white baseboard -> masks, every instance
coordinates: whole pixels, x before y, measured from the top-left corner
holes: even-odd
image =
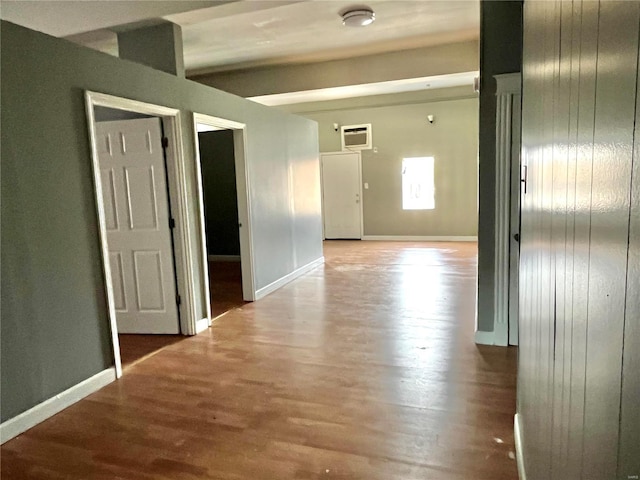
[[[208,260],[210,261],[225,262],[240,262],[241,260],[241,256],[239,255],[208,255]]]
[[[382,235],[364,235],[361,240],[376,241],[414,241],[418,242],[422,241],[435,242],[477,242],[477,236],[404,236]]]
[[[481,331],[476,330],[475,335],[475,342],[476,344],[487,345],[494,345],[494,333],[492,330],[491,332]]]
[[[255,300],[258,300],[264,297],[313,269],[323,264],[325,260],[324,256],[315,260],[304,266],[299,268],[292,272],[264,287],[257,290],[255,296]]]
[[[6,421],[0,425],[0,444],[4,443],[56,414],[87,396],[95,392],[106,385],[116,380],[116,374],[115,367],[111,367],[73,386],[57,395]]]
[[[522,446],[522,441],[521,416],[516,413],[514,417],[514,434],[517,466],[519,478],[521,480],[526,480],[526,473],[525,469],[524,456]]]
[[[200,333],[208,329],[210,325],[209,319],[205,317],[196,321],[196,334]]]

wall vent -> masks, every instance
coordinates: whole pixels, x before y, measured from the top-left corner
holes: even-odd
[[[364,150],[372,148],[372,131],[371,124],[363,124],[359,125],[350,125],[341,127],[342,151],[354,150]]]

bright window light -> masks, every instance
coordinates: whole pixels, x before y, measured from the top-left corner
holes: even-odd
[[[402,178],[403,210],[423,210],[435,208],[434,162],[434,157],[414,157],[410,158],[404,158],[402,164]]]

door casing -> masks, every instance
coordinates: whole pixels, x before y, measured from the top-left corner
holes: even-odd
[[[191,247],[197,239],[193,230],[189,227],[188,194],[188,168],[193,162],[187,165],[184,160],[181,110],[85,90],[85,104],[91,153],[99,238],[107,304],[107,313],[110,325],[116,374],[118,378],[122,376],[122,370],[113,289],[110,281],[111,275],[108,252],[106,223],[102,192],[98,153],[96,142],[96,127],[94,107],[99,106],[139,113],[158,117],[162,119],[168,146],[165,151],[169,193],[171,200],[171,214],[175,221],[174,238],[174,252],[176,273],[177,291],[181,298],[179,307],[180,317],[180,330],[183,335],[194,335],[208,326],[208,319],[196,318],[196,303],[199,299],[196,288],[198,276],[194,266],[200,262],[199,253]]]
[[[198,113],[193,114],[196,179],[199,210],[200,243],[203,269],[201,273],[205,284],[204,298],[206,303],[207,318],[209,326],[212,320],[211,315],[207,248],[206,239],[206,222],[205,218],[203,185],[197,124],[202,124],[219,129],[233,130],[237,197],[240,240],[240,247],[243,299],[247,301],[254,301],[256,297],[255,279],[253,261],[253,246],[251,228],[251,216],[249,196],[249,174],[246,162],[246,124]]]

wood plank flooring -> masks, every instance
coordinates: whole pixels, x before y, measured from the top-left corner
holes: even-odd
[[[241,307],[245,304],[242,293],[242,285],[241,266],[240,262],[209,261],[211,300],[212,319],[232,309]],[[125,369],[139,362],[156,353],[167,346],[185,339],[184,335],[151,335],[129,334],[119,334],[122,367]]]
[[[243,306],[245,303],[243,299],[241,266],[241,262],[210,261],[209,266],[212,319],[230,310]]]
[[[125,369],[147,358],[151,355],[156,353],[164,347],[186,339],[183,335],[152,335],[130,334],[118,334],[120,348],[122,367]]]
[[[451,243],[327,242],[325,246],[326,264],[262,300],[231,311],[206,332],[167,347],[155,355],[129,368],[124,377],[1,447],[2,479],[330,479],[476,479],[517,479],[512,429],[515,407],[516,349],[473,345],[476,259],[476,244]]]

